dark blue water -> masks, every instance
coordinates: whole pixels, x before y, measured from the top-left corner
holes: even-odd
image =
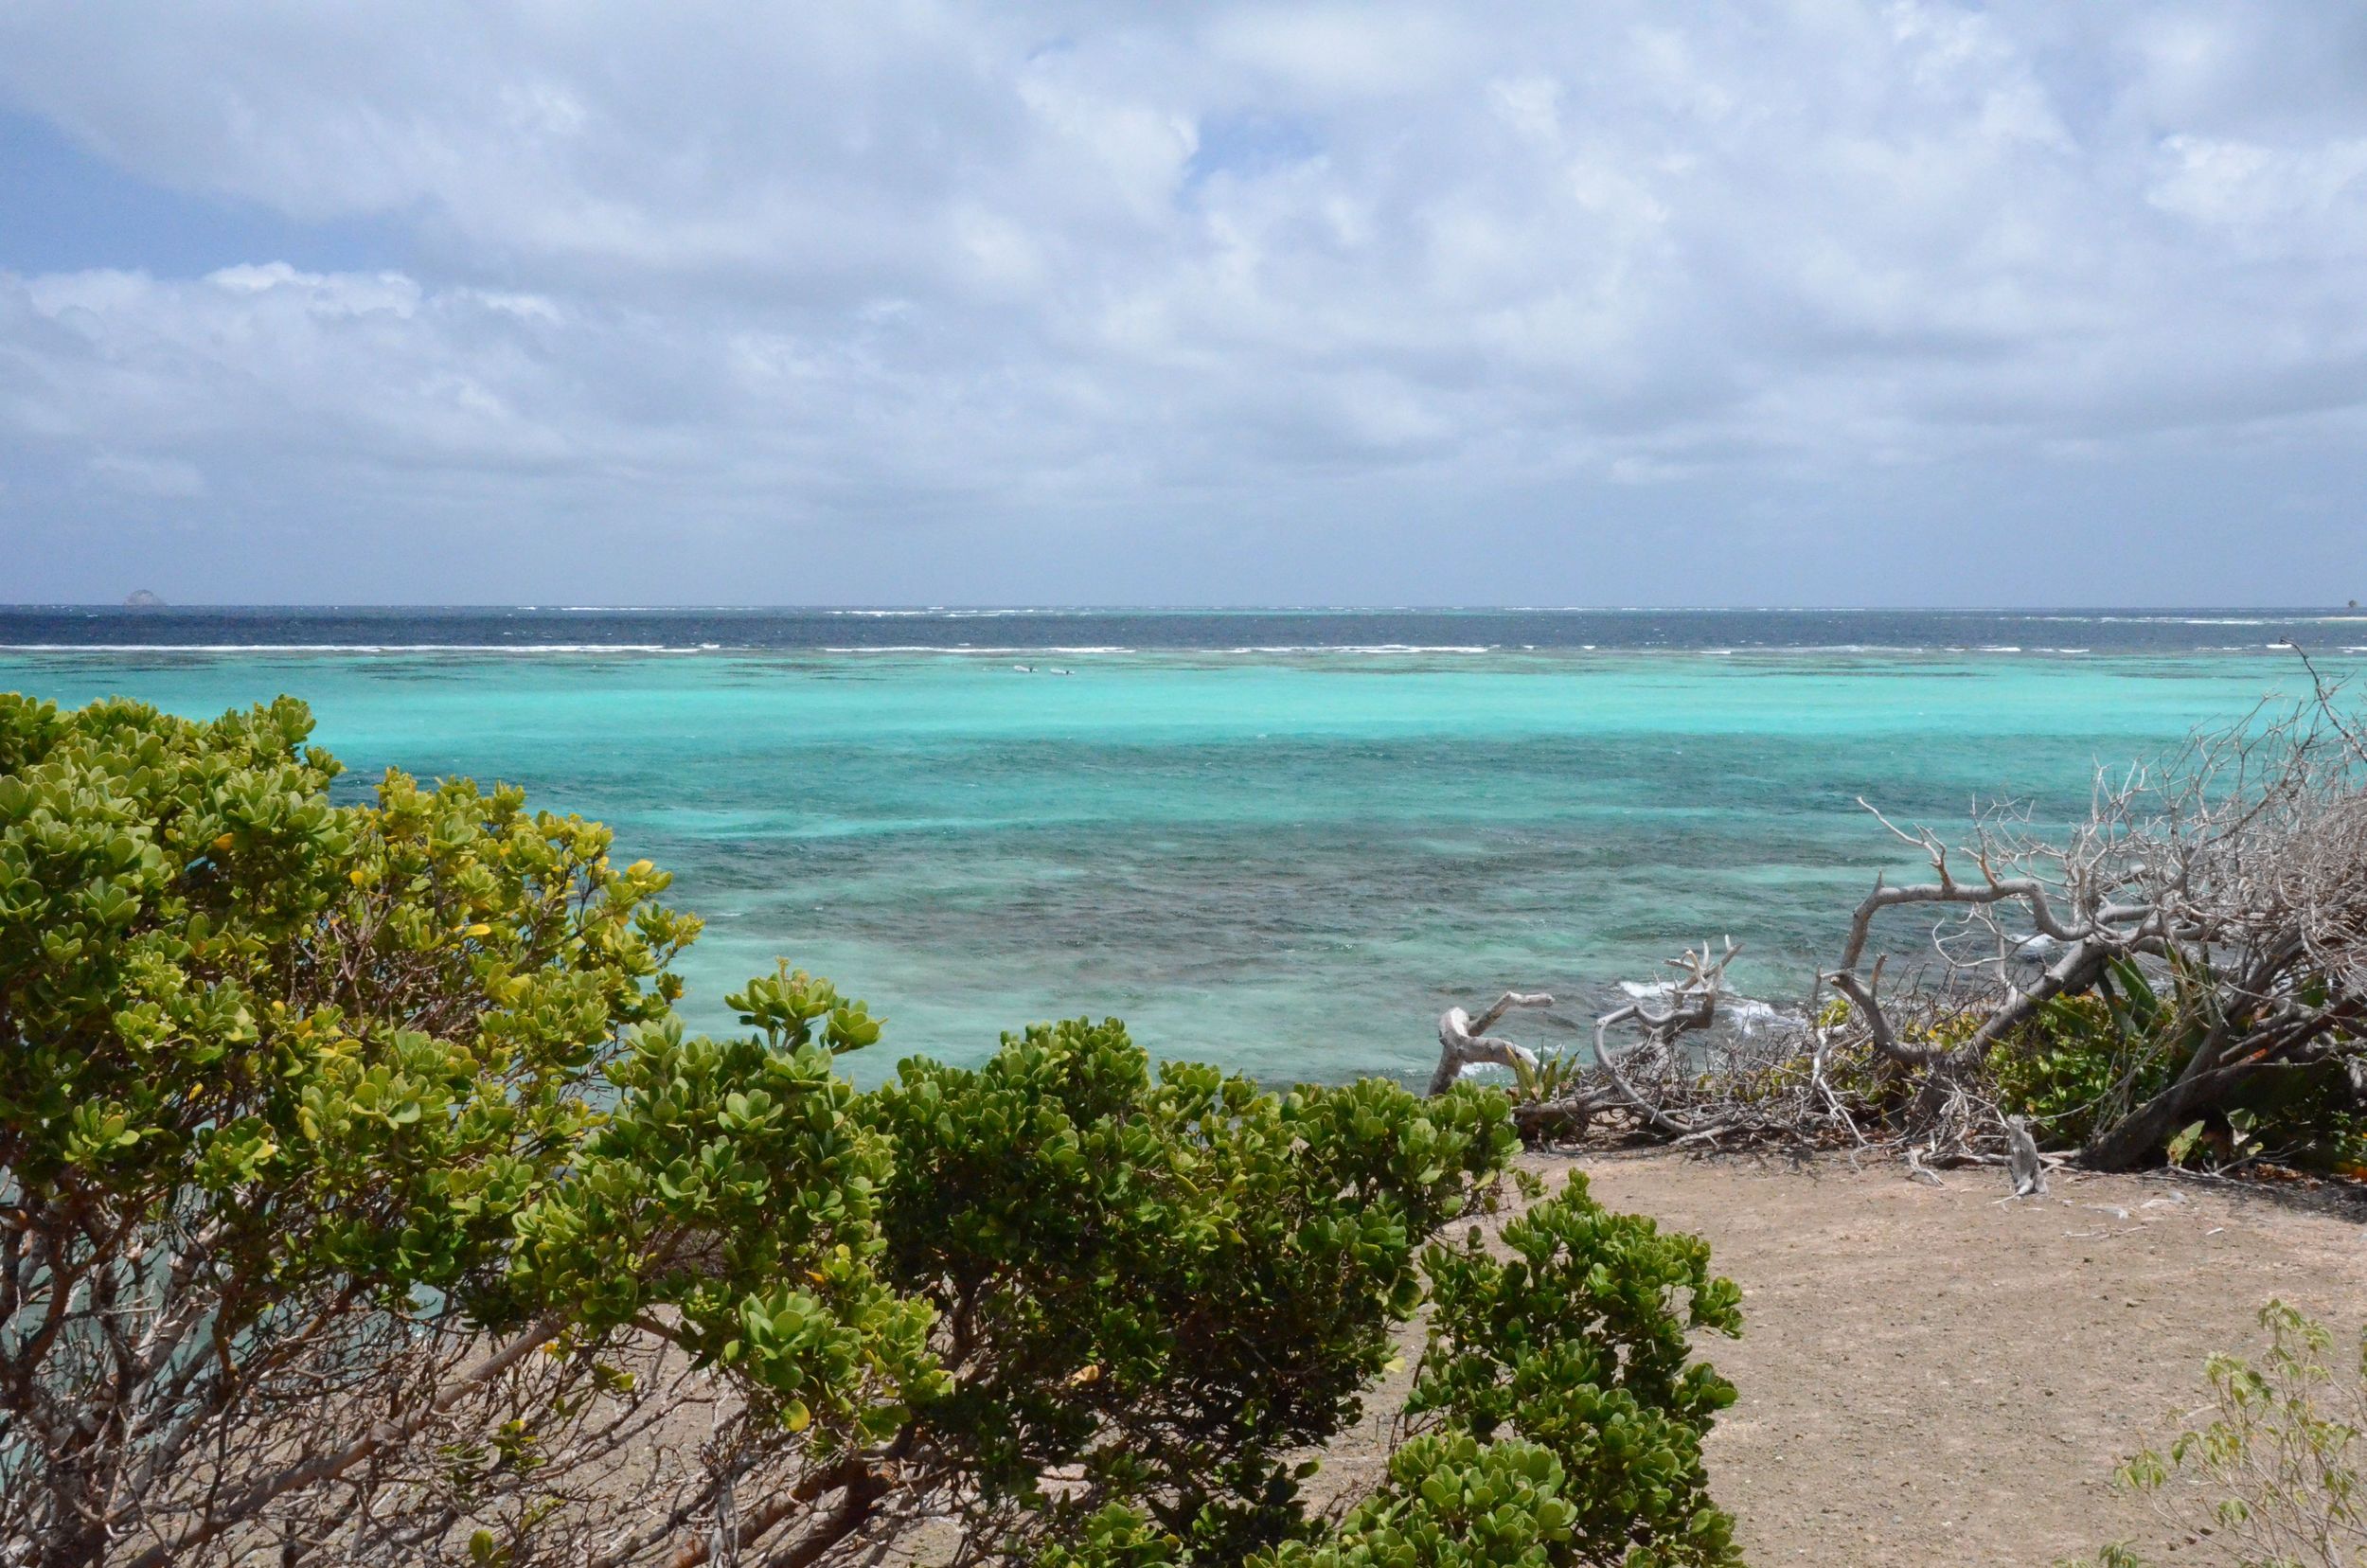
[[[1841,610],[861,610],[496,607],[210,607],[130,611],[109,607],[0,607],[0,645],[205,649],[233,647],[698,650],[773,651],[950,650],[1241,651],[1357,648],[1442,650],[1825,650],[1884,651],[2008,650],[2109,655],[2257,650],[2291,638],[2316,650],[2367,645],[2367,616],[2323,610],[2072,610],[2033,612]]]

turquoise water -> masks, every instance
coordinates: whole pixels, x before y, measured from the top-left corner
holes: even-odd
[[[724,1027],[723,992],[779,955],[833,978],[891,1020],[863,1078],[910,1051],[974,1060],[1007,1028],[1054,1015],[1117,1014],[1157,1053],[1208,1058],[1274,1079],[1426,1074],[1439,1009],[1513,988],[1553,989],[1566,1006],[1525,1025],[1534,1040],[1575,1039],[1589,1011],[1683,943],[1730,933],[1747,945],[1742,989],[1778,1002],[1796,997],[1877,869],[1914,869],[1855,802],[1862,794],[1895,816],[1959,823],[1971,801],[2013,793],[2054,820],[2081,807],[2094,764],[2145,754],[2299,682],[2289,656],[1507,650],[1468,653],[1069,653],[1044,657],[930,652],[466,653],[31,651],[0,650],[0,685],[71,704],[120,692],[195,715],[291,691],[310,701],[355,791],[385,766],[524,783],[540,803],[611,822],[625,858],[646,856],[677,872],[674,898],[710,921],[685,966],[693,1024]]]

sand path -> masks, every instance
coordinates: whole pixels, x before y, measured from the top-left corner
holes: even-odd
[[[1603,1202],[1706,1237],[1717,1267],[1744,1288],[1745,1338],[1705,1347],[1741,1393],[1709,1446],[1716,1495],[1741,1519],[1741,1540],[1754,1564],[2044,1565],[2117,1537],[2170,1562],[2211,1559],[2208,1546],[2175,1550],[2156,1518],[2109,1486],[2113,1464],[2171,1415],[2195,1406],[2205,1355],[2258,1344],[2257,1308],[2275,1295],[2354,1332],[2367,1317],[2367,1231],[2354,1219],[2230,1187],[2151,1177],[2058,1177],[2047,1200],[2001,1203],[2002,1174],[1950,1171],[1941,1191],[1904,1180],[1897,1167],[1789,1166],[1656,1156],[1529,1160],[1545,1172],[1576,1165]]]

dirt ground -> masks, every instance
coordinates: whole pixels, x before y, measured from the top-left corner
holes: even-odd
[[[1531,1160],[1539,1170],[1584,1169],[1599,1200],[1705,1237],[1717,1268],[1744,1289],[1745,1337],[1707,1342],[1704,1352],[1740,1391],[1708,1445],[1715,1496],[1740,1519],[1740,1538],[1753,1564],[2039,1566],[2121,1538],[2165,1563],[2212,1560],[2209,1545],[2176,1547],[2153,1514],[2109,1487],[2111,1468],[2145,1436],[2197,1404],[2204,1357],[2258,1344],[2257,1309],[2273,1295],[2352,1331],[2367,1317],[2367,1231],[2355,1217],[2242,1188],[2167,1178],[2057,1175],[2046,1199],[2005,1203],[2002,1171],[1946,1172],[1944,1190],[1909,1182],[1896,1165],[1777,1164],[1643,1155]]]

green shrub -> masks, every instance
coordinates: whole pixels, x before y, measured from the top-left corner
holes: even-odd
[[[2158,1091],[2168,1080],[2167,1063],[2132,1067],[2127,1047],[2103,1000],[2093,994],[2052,998],[2028,1025],[1992,1053],[1989,1061],[1997,1102],[2006,1114],[2026,1116],[2037,1135],[2051,1146],[2075,1146],[2085,1141],[2097,1124],[2099,1113],[2129,1102],[2129,1089],[2142,1097]]]
[[[2119,1470],[2118,1483],[2153,1501],[2168,1524],[2182,1536],[2215,1536],[2224,1559],[2245,1568],[2351,1568],[2367,1562],[2367,1490],[2362,1490],[2358,1448],[2367,1432],[2367,1333],[2337,1356],[2334,1333],[2281,1302],[2272,1301],[2258,1314],[2269,1343],[2258,1360],[2215,1354],[2205,1365],[2212,1420],[2180,1432],[2163,1449],[2144,1449]],[[2098,1568],[2142,1568],[2140,1557],[2124,1544],[2106,1548],[2094,1561]]]
[[[2092,991],[2054,997],[1988,1057],[1995,1096],[2002,1111],[2029,1118],[2035,1137],[2053,1147],[2074,1147],[2170,1084],[2193,1052],[2198,1032],[2185,975],[2174,973],[2173,994],[2163,998],[2135,963],[2125,959],[2112,962]]]
[[[1564,1188],[1504,1227],[1501,1258],[1477,1241],[1433,1249],[1425,1259],[1433,1295],[1430,1336],[1408,1409],[1481,1440],[1514,1437],[1544,1447],[1571,1478],[1559,1495],[1572,1513],[1570,1541],[1549,1559],[1557,1562],[1716,1563],[1734,1560],[1731,1521],[1710,1502],[1700,1447],[1717,1412],[1733,1402],[1735,1390],[1690,1354],[1693,1332],[1739,1332],[1739,1292],[1733,1283],[1709,1274],[1707,1246],[1694,1237],[1662,1234],[1650,1219],[1610,1212],[1589,1196],[1583,1176],[1573,1173]]]
[[[835,1058],[878,1042],[881,1024],[826,982],[783,968],[729,998],[747,1032],[723,1042],[684,1033],[670,964],[699,923],[660,904],[663,872],[610,864],[604,828],[527,809],[519,791],[385,775],[368,802],[341,806],[294,701],[199,724],[116,701],[72,712],[0,695],[0,1559],[58,1568],[298,1559],[357,1564],[685,1561],[720,1543],[744,1560],[834,1561],[931,1511],[954,1514],[980,1553],[1067,1563],[1731,1561],[1730,1525],[1703,1490],[1699,1441],[1733,1391],[1688,1356],[1691,1331],[1735,1327],[1733,1286],[1710,1277],[1701,1243],[1600,1209],[1578,1182],[1504,1228],[1508,1258],[1433,1238],[1492,1205],[1514,1138],[1504,1096],[1468,1088],[1428,1101],[1381,1081],[1275,1094],[1201,1065],[1152,1065],[1114,1021],[1034,1027],[973,1070],[914,1060],[868,1095],[846,1083]],[[1305,1453],[1344,1430],[1424,1302],[1433,1309],[1407,1443],[1377,1493],[1329,1529],[1304,1506]]]
[[[977,1520],[1036,1537],[1118,1500],[1140,1506],[1165,1529],[1226,1561],[1297,1527],[1296,1479],[1284,1456],[1345,1426],[1389,1354],[1389,1331],[1419,1305],[1418,1249],[1439,1224],[1467,1214],[1515,1145],[1504,1096],[1468,1089],[1427,1103],[1380,1080],[1275,1095],[1205,1066],[1169,1062],[1156,1073],[1118,1023],[1078,1021],[1027,1030],[975,1071],[912,1060],[870,1099],[865,1115],[897,1150],[884,1193],[888,1275],[951,1326],[944,1353],[956,1386],[924,1413],[922,1450],[978,1489]],[[1046,1470],[1077,1465],[1082,1479],[1056,1503],[1038,1485]]]
[[[1561,1460],[1549,1448],[1513,1438],[1484,1444],[1464,1432],[1417,1436],[1391,1456],[1385,1488],[1352,1511],[1332,1539],[1311,1545],[1293,1544],[1261,1562],[1261,1568],[1388,1568],[1415,1564],[1444,1568],[1550,1568],[1554,1564],[1587,1559],[1573,1556],[1578,1511],[1565,1496],[1575,1488]]]
[[[2168,1087],[2190,1060],[2204,1031],[2211,976],[2188,960],[2170,967],[2167,997],[2132,961],[2115,961],[2091,991],[2055,997],[1987,1059],[1992,1091],[2002,1110],[2028,1117],[2040,1141],[2058,1147],[2084,1145],[2097,1131]],[[2367,1121],[2358,1114],[2357,1092],[2343,1060],[2331,1059],[2255,1077],[2228,1095],[2207,1114],[2165,1134],[2159,1151],[2174,1164],[2228,1163],[2260,1157],[2353,1174],[2367,1161]],[[2338,1028],[2335,1042],[2349,1038]]]
[[[1429,1249],[1422,1263],[1432,1284],[1433,1317],[1408,1413],[1417,1432],[1391,1455],[1385,1482],[1330,1530],[1311,1531],[1247,1559],[1254,1568],[1653,1568],[1739,1563],[1731,1519],[1709,1500],[1700,1448],[1717,1412],[1733,1402],[1734,1389],[1690,1354],[1694,1333],[1739,1331],[1738,1291],[1708,1273],[1706,1250],[1696,1238],[1662,1235],[1650,1221],[1605,1211],[1576,1177],[1503,1229],[1504,1258],[1478,1240]],[[1191,1547],[1130,1506],[1110,1506],[1090,1516],[1075,1535],[1036,1559],[1046,1568],[1168,1568],[1237,1560]]]
[[[236,1531],[247,1541],[317,1528],[315,1481],[383,1456],[463,1394],[492,1392],[537,1345],[597,1355],[605,1329],[629,1323],[733,1368],[794,1419],[824,1414],[853,1435],[934,1386],[925,1306],[895,1297],[871,1271],[880,1247],[870,1190],[888,1168],[885,1144],[849,1118],[854,1096],[813,1043],[685,1041],[667,1014],[681,987],[666,969],[699,923],[653,901],[669,879],[646,864],[614,866],[599,825],[525,810],[521,792],[450,780],[430,791],[390,772],[366,805],[331,804],[335,761],[305,742],[311,716],[292,700],[198,724],[119,701],[77,711],[0,694],[0,1541],[43,1541],[48,1563],[97,1561],[110,1538],[152,1543],[141,1560],[188,1558]],[[515,1455],[551,1410],[501,1409]]]

